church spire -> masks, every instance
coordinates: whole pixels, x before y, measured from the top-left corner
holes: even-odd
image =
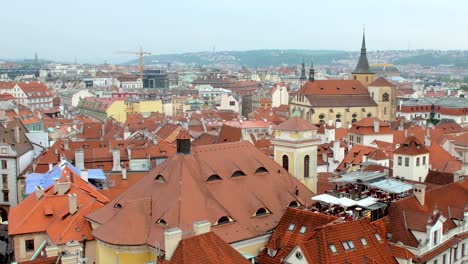
[[[363,36],[362,41],[361,52],[358,63],[355,69],[352,73],[355,74],[373,74],[375,73],[371,72],[369,64],[367,57],[366,50],[365,35],[365,31],[363,28]]]
[[[314,81],[314,77],[315,73],[313,65],[313,62],[311,62],[311,67],[309,71],[309,81],[312,82]]]
[[[300,80],[303,81],[307,80],[306,75],[305,64],[303,59],[301,71]]]

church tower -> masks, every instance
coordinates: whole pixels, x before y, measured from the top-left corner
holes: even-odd
[[[274,160],[290,173],[290,175],[296,178],[309,188],[312,192],[317,193],[317,145],[321,142],[316,133],[317,129],[316,126],[299,117],[293,117],[276,126],[274,131],[275,137],[270,141],[274,147]]]
[[[305,66],[305,64],[306,63],[302,62],[301,70],[300,81],[301,86],[305,84],[307,81]]]
[[[371,71],[367,57],[366,50],[365,38],[365,34],[363,31],[363,36],[362,43],[361,52],[358,63],[355,69],[352,73],[352,78],[359,81],[366,87],[368,87],[374,80],[375,73]]]

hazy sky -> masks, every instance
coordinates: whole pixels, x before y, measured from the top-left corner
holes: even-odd
[[[154,54],[212,50],[215,45],[216,50],[274,49],[323,49],[360,50],[362,24],[366,24],[366,37],[369,50],[421,48],[430,49],[468,49],[468,0],[326,0],[201,0],[195,1],[181,0],[113,1],[101,0],[24,0],[20,1],[2,1],[0,21],[0,58],[32,58],[37,50],[40,58],[73,61],[76,55],[79,62],[125,60],[134,56],[116,55],[117,50],[136,50],[141,46]]]

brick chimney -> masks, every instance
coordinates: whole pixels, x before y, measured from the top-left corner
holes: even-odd
[[[165,250],[165,258],[166,260],[170,260],[179,244],[182,239],[182,230],[179,228],[171,228],[166,230],[165,230],[164,234]]]
[[[80,170],[81,170],[85,169],[84,162],[84,153],[83,149],[78,149],[76,150],[75,151],[75,167]]]
[[[198,235],[210,232],[211,225],[209,221],[205,220],[203,221],[199,221],[194,223],[193,226],[195,235]]]
[[[422,206],[424,206],[425,202],[425,192],[426,186],[422,184],[414,184],[413,187],[413,193],[416,198],[421,205]]]
[[[77,198],[76,194],[68,194],[69,200],[69,213],[72,215],[76,213],[77,211]]]

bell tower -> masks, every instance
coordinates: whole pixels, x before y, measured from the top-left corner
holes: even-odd
[[[370,70],[370,68],[366,52],[365,33],[364,29],[363,31],[363,35],[362,42],[361,51],[358,63],[355,69],[352,73],[352,78],[359,81],[366,87],[367,87],[373,82],[375,77],[375,73]]]

